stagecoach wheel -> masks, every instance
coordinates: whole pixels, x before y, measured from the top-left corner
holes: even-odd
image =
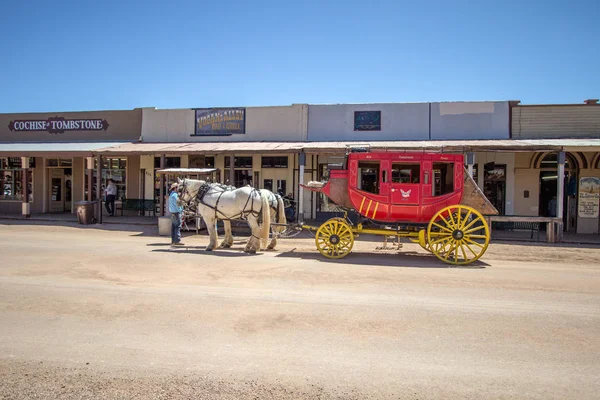
[[[481,214],[476,210],[470,207],[461,205],[454,205],[445,208],[434,215],[427,228],[427,240],[431,251],[442,261],[456,265],[468,264],[477,260],[484,254],[489,244],[490,236],[488,224]]]
[[[317,248],[321,254],[328,258],[337,259],[342,258],[348,254],[349,254],[352,249],[354,241],[354,236],[350,227],[344,219],[340,218],[332,218],[323,223],[318,229],[315,236],[315,242]]]

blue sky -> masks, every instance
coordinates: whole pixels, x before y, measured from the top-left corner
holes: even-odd
[[[486,1],[391,1],[312,1],[112,1],[91,2],[69,1],[3,1],[0,6],[0,112],[53,111],[108,109],[127,109],[142,107],[172,108],[340,103],[406,102],[492,100],[520,100],[524,103],[581,103],[584,99],[600,97],[598,22],[600,18],[600,1]]]

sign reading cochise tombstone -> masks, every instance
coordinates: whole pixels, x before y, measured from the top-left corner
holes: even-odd
[[[64,133],[66,131],[94,131],[107,130],[109,126],[108,122],[106,120],[98,119],[66,119],[62,117],[53,117],[46,120],[11,120],[8,126],[11,131],[21,131],[25,132],[44,131],[54,134]]]
[[[592,177],[585,177],[580,179],[579,186],[579,207],[578,213],[580,218],[598,218],[599,214],[600,194],[600,178]]]
[[[226,135],[239,134],[245,134],[245,108],[236,108],[216,109],[195,109],[196,113],[195,117],[196,121],[195,134],[197,136]]]

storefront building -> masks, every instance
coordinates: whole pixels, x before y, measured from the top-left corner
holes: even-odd
[[[141,109],[126,111],[112,111],[0,114],[0,213],[7,214],[55,213],[74,212],[76,202],[86,199],[98,199],[109,178],[115,179],[118,190],[118,199],[139,191],[139,158],[117,157],[103,160],[104,167],[100,181],[101,189],[97,190],[97,162],[93,157],[94,151],[111,145],[140,140],[142,114]]]
[[[561,190],[563,194],[562,211],[557,217],[562,217],[565,231],[587,234],[598,234],[600,223],[598,208],[600,185],[600,147],[597,143],[600,137],[600,105],[597,100],[587,100],[581,104],[541,105],[515,105],[512,109],[512,137],[516,140],[552,140],[560,142],[562,146],[552,151],[521,152],[515,155],[515,192],[516,202],[515,213],[523,215],[557,216],[555,205],[558,199],[555,195]]]

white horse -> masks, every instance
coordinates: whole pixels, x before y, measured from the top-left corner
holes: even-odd
[[[250,253],[256,253],[260,248],[261,240],[265,248],[269,236],[271,217],[267,195],[251,187],[247,187],[231,190],[226,190],[220,185],[211,184],[201,180],[187,179],[178,179],[178,189],[181,193],[181,200],[188,204],[195,203],[197,213],[201,215],[205,222],[209,233],[210,241],[206,249],[208,251],[216,249],[218,239],[216,229],[216,223],[217,219],[227,220],[245,218],[251,229],[251,235],[244,251]]]
[[[267,196],[269,203],[271,218],[272,221],[277,221],[278,224],[286,224],[287,222],[285,214],[285,207],[283,199],[279,194],[270,191],[266,189],[260,189],[260,192],[265,194]],[[223,221],[224,227],[224,239],[220,246],[223,248],[230,248],[233,243],[233,239],[231,227],[231,223],[228,219]],[[275,226],[271,225],[271,230],[272,236],[271,241],[265,250],[272,250],[275,248],[277,241],[277,234],[281,233],[285,230],[285,226]],[[231,186],[219,185],[226,190],[232,190],[236,188]]]

